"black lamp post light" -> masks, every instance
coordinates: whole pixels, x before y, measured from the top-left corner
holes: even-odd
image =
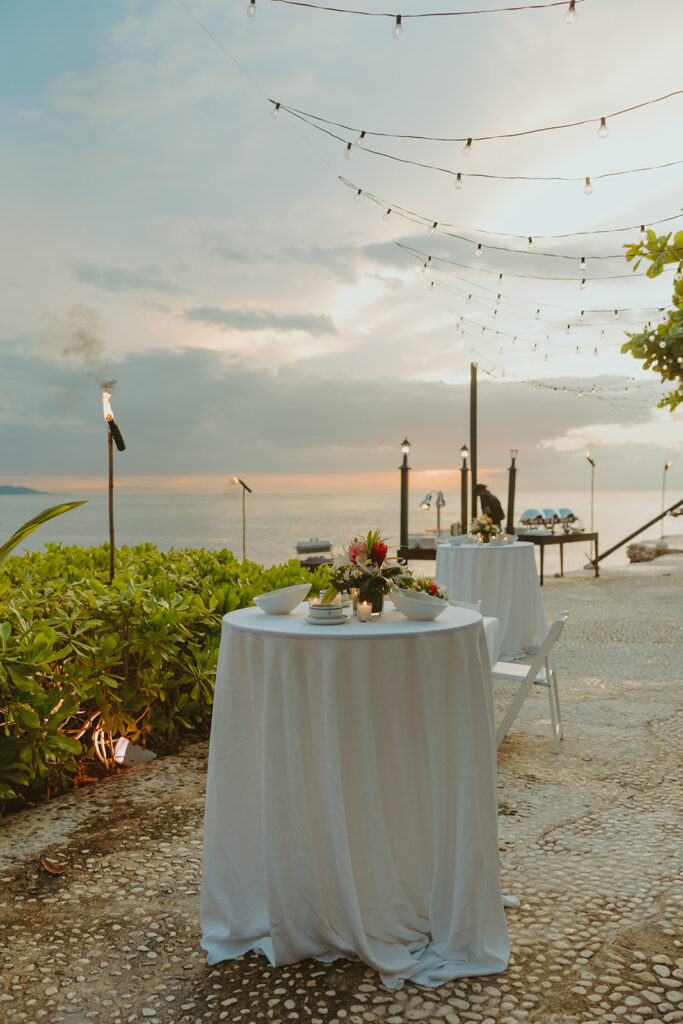
[[[467,534],[468,518],[467,514],[468,506],[467,492],[468,488],[468,462],[469,450],[466,444],[463,444],[460,451],[462,461],[460,470],[461,478],[461,534]]]
[[[408,548],[408,481],[410,468],[408,464],[408,457],[411,447],[410,443],[406,437],[401,446],[401,450],[403,457],[402,462],[399,468],[401,476],[400,481],[400,533],[399,542],[400,548]]]
[[[232,481],[233,483],[242,487],[242,545],[243,561],[246,560],[246,492],[252,493],[252,489],[240,478],[237,476],[233,476]]]
[[[121,431],[115,421],[111,405],[111,393],[103,390],[102,395],[103,414],[108,427],[108,501],[110,558],[109,577],[110,584],[114,577],[115,567],[114,499],[113,452],[113,444],[115,444],[118,451],[124,451],[126,447]]]
[[[508,471],[509,475],[508,490],[508,502],[507,506],[508,510],[506,532],[510,535],[514,534],[514,510],[515,500],[516,478],[517,470],[516,461],[519,451],[515,449],[510,449],[510,454],[511,462]]]
[[[432,498],[435,498],[435,505],[437,512],[437,540],[440,539],[441,526],[440,522],[441,516],[441,509],[445,506],[446,502],[442,491],[438,490],[433,491],[428,493],[420,504],[420,508],[424,510],[430,510]]]

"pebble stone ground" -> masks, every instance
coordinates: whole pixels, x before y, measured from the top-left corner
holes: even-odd
[[[572,614],[557,651],[566,734],[559,757],[552,753],[544,692],[529,698],[499,754],[500,848],[505,891],[517,893],[522,907],[507,914],[513,955],[508,970],[499,976],[457,980],[433,991],[408,984],[399,992],[385,990],[374,971],[344,959],[328,966],[311,961],[275,970],[255,954],[209,968],[200,949],[198,915],[206,744],[202,744],[9,818],[0,824],[0,1020],[5,1024],[108,1024],[190,1024],[201,1021],[343,1024],[401,1024],[405,1021],[433,1021],[448,1024],[575,1024],[683,1022],[683,942],[680,901],[680,709],[682,560],[672,556],[647,565],[605,572],[599,580],[582,573],[547,582],[543,595],[548,617],[566,608]],[[65,873],[51,876],[40,867],[40,854],[63,862]]]

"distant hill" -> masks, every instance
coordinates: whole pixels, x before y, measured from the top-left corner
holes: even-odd
[[[0,485],[0,495],[27,494],[42,494],[49,493],[25,487],[17,487],[10,485]]]

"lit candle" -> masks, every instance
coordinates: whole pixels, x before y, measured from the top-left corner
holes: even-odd
[[[358,604],[358,617],[359,621],[365,622],[369,622],[371,620],[372,608],[371,604],[365,601]]]
[[[352,601],[353,610],[353,614],[357,616],[358,612],[359,588],[350,588],[350,594]]]

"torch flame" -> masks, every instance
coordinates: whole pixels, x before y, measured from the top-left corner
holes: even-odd
[[[111,393],[104,391],[102,393],[102,398],[103,414],[106,421],[109,422],[113,421],[114,417],[110,402],[111,397]]]

